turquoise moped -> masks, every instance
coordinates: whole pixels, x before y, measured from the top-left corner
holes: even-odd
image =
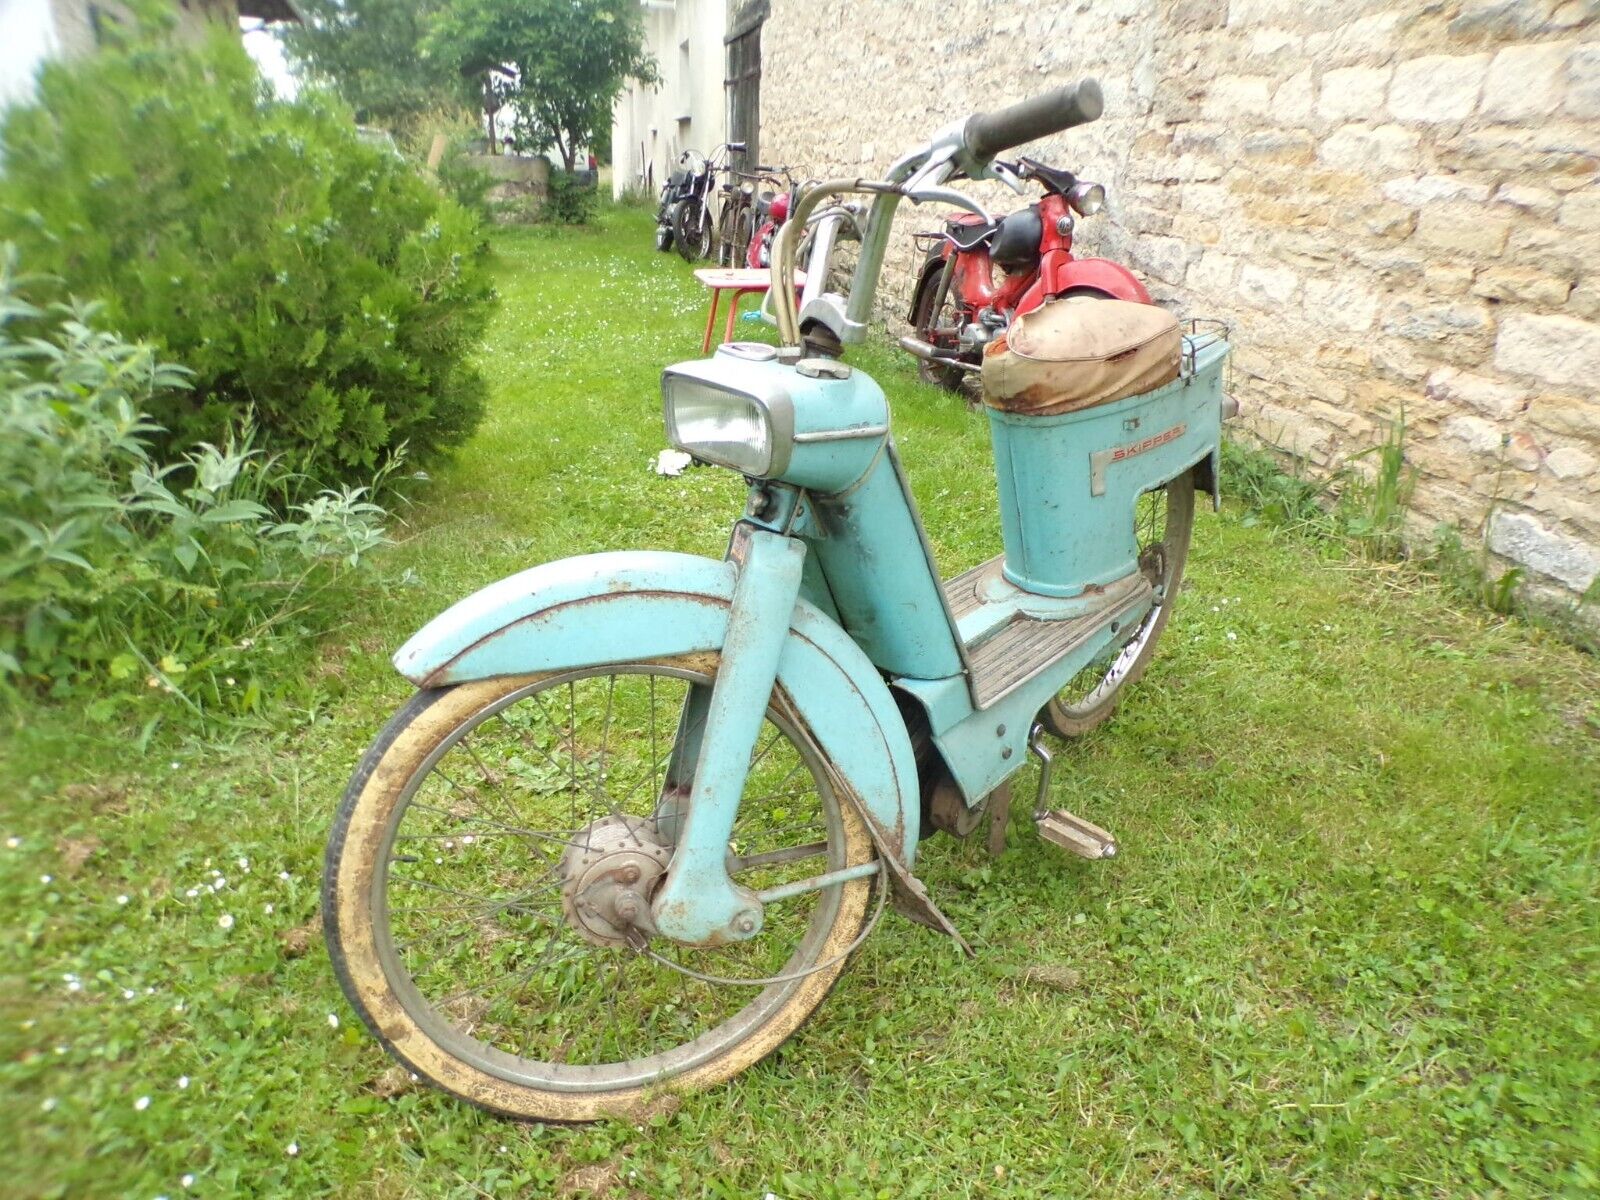
[[[420,689],[383,730],[355,773],[330,834],[323,894],[327,944],[344,990],[372,1033],[410,1070],[466,1100],[514,1117],[565,1122],[636,1113],[658,1093],[725,1082],[781,1045],[819,1005],[888,904],[961,940],[914,874],[919,839],[936,829],[965,836],[1009,800],[1007,781],[1034,752],[1041,760],[1038,831],[1090,858],[1115,852],[1109,833],[1047,805],[1050,760],[1042,734],[1074,735],[1102,721],[1146,665],[1171,611],[1189,543],[1197,487],[1214,495],[1227,341],[1217,333],[1172,333],[1173,368],[1158,387],[1077,395],[1061,384],[1031,411],[990,406],[1004,553],[942,583],[896,452],[884,391],[841,354],[864,337],[897,204],[906,199],[984,210],[947,181],[993,177],[999,151],[1098,117],[1100,89],[1090,81],[952,125],[894,164],[884,179],[835,179],[806,190],[776,247],[774,278],[789,279],[801,233],[848,194],[871,200],[847,294],[772,295],[782,346],[736,343],[664,371],[662,389],[668,440],[700,461],[741,472],[750,488],[723,561],[656,551],[596,553],[538,566],[485,588],[437,617],[400,649],[394,663]],[[1043,370],[1115,374],[1122,351],[1077,364],[1071,349]],[[1024,378],[1040,364],[1014,346]],[[827,262],[809,261],[811,278],[830,279]],[[836,239],[812,237],[825,257]]]

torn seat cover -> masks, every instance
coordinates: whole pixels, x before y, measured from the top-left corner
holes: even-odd
[[[1156,389],[1174,380],[1179,375],[1182,342],[1178,319],[1157,306],[1122,300],[1083,297],[1055,300],[1016,318],[1005,334],[987,344],[982,365],[983,400],[991,407],[1016,414],[1044,416],[1076,411]]]

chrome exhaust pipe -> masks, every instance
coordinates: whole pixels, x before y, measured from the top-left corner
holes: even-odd
[[[899,345],[904,349],[918,358],[937,363],[942,366],[954,368],[967,373],[981,373],[980,365],[965,362],[942,354],[934,347],[923,340],[908,335],[899,338]]]

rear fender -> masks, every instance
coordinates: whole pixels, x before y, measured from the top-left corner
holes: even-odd
[[[409,640],[393,658],[399,672],[420,687],[440,687],[500,676],[564,670],[722,649],[726,638],[737,569],[731,562],[668,552],[640,551],[587,555],[541,565],[490,585],[443,612]],[[838,779],[856,795],[909,866],[917,844],[920,806],[914,757],[904,722],[880,673],[853,640],[817,608],[803,599],[795,605],[776,680],[793,713],[817,740]]]
[[[916,284],[912,292],[910,309],[907,316],[907,320],[914,323],[917,318],[917,310],[925,288],[933,285],[945,268],[949,250],[949,242],[944,242],[929,252],[920,270]]]

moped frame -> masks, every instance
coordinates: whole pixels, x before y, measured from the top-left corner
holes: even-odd
[[[1140,493],[1209,461],[1217,446],[1221,402],[1218,366],[1228,347],[1220,339],[1194,350],[1196,370],[1165,388],[1074,416],[1073,442],[1084,451],[1053,474],[1017,475],[1002,506],[1083,504],[1082,530],[1045,567],[1069,573],[1052,586],[1023,588],[998,570],[973,585],[974,602],[956,613],[941,582],[889,433],[887,401],[875,381],[841,364],[799,372],[800,315],[788,289],[779,287],[774,311],[789,353],[735,346],[666,371],[717,391],[760,397],[784,451],[765,478],[756,481],[723,563],[681,555],[590,556],[540,567],[487,588],[429,623],[395,658],[401,672],[425,687],[515,673],[713,650],[722,653],[698,746],[689,802],[664,794],[678,835],[670,867],[651,905],[655,930],[683,942],[705,945],[747,939],[760,931],[762,900],[729,879],[725,859],[756,729],[770,700],[780,696],[821,742],[839,793],[865,817],[885,867],[900,882],[910,878],[920,821],[909,728],[888,691],[888,683],[919,704],[935,746],[969,806],[975,805],[1022,764],[1038,710],[1089,661],[1135,628],[1156,598],[1138,567],[1132,517]],[[811,299],[804,316],[843,342],[861,340],[895,206],[902,197],[976,206],[939,183],[959,166],[977,178],[984,165],[964,160],[959,127],[894,167],[887,181],[833,180],[806,192],[779,236],[772,270],[788,279],[800,231],[822,199],[851,191],[875,195],[848,303],[829,293]],[[968,648],[992,646],[1014,630],[1044,633],[1049,652],[988,662]]]

